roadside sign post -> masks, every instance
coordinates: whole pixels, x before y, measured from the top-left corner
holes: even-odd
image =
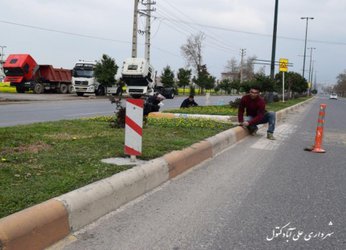
[[[143,115],[144,99],[134,99],[128,98],[126,102],[126,107],[125,130],[125,140],[124,153],[130,156],[131,161],[134,162],[137,156],[142,154],[142,139]]]
[[[289,71],[288,70],[288,59],[284,58],[280,58],[279,63],[279,71],[282,72],[283,76],[282,77],[282,102],[285,102],[285,72]]]

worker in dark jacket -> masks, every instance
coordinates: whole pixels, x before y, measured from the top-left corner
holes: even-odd
[[[264,99],[260,95],[260,88],[256,86],[252,86],[250,90],[249,94],[242,97],[240,103],[238,111],[238,120],[240,125],[248,129],[250,134],[255,135],[258,129],[257,124],[263,124],[268,123],[267,138],[271,140],[275,140],[273,135],[275,128],[276,115],[275,112],[267,112],[265,109],[265,103]],[[246,117],[244,117],[244,113],[246,110]]]
[[[144,116],[146,116],[151,112],[158,112],[160,108],[160,102],[166,98],[161,95],[162,94],[156,93],[152,96],[149,96],[146,100],[144,104],[144,107],[143,112]]]
[[[195,96],[191,95],[183,101],[180,107],[181,108],[187,108],[197,106],[199,105],[195,102],[194,97]]]

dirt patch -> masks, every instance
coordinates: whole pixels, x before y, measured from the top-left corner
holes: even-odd
[[[1,151],[1,154],[21,153],[29,153],[36,154],[42,151],[44,151],[49,150],[52,146],[43,142],[38,142],[34,144],[24,145],[22,145],[17,147],[5,149]]]

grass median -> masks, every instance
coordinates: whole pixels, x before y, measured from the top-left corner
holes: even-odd
[[[236,116],[237,114],[237,108],[234,108],[229,105],[218,105],[213,106],[200,106],[182,109],[176,109],[166,110],[162,112],[169,113],[174,113],[195,114],[219,115],[225,115]],[[271,103],[266,105],[266,110],[271,111],[277,111],[304,101],[310,98],[311,97],[300,97],[302,98],[292,99],[288,100],[284,102],[277,102]]]
[[[109,117],[99,117],[92,119],[41,123],[4,128],[0,128],[0,214],[0,218],[15,212],[83,186],[127,169],[130,166],[120,166],[102,163],[101,159],[113,157],[124,157],[124,129],[116,129],[109,126]],[[205,120],[171,119],[154,119],[150,118],[143,131],[143,150],[141,159],[147,160],[156,158],[174,150],[182,149],[196,142],[214,135],[224,130],[231,128],[231,124]]]

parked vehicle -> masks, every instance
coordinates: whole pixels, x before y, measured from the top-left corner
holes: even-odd
[[[25,91],[32,90],[36,93],[39,94],[43,93],[48,90],[57,92],[65,94],[72,92],[71,71],[72,70],[60,68],[54,68],[50,65],[38,65],[34,59],[28,54],[10,54],[4,64],[5,81],[10,83],[11,86],[15,86],[18,93],[24,93]]]
[[[73,69],[72,78],[72,82],[73,88],[77,95],[82,97],[85,93],[99,95],[105,95],[106,90],[105,89],[97,80],[94,75],[94,71],[96,64],[96,62],[90,61],[80,61],[75,64],[75,65]]]
[[[337,94],[336,93],[332,93],[330,96],[330,99],[333,99],[337,100],[338,98]]]
[[[139,98],[143,96],[153,95],[154,91],[154,83],[153,79],[155,79],[155,74],[154,70],[152,66],[146,59],[142,58],[129,58],[124,61],[122,68],[121,76],[121,80],[126,83],[126,88],[127,94],[135,98]]]
[[[176,92],[175,88],[171,87],[155,86],[154,90],[162,95],[166,98],[169,99],[173,99],[175,96]]]

